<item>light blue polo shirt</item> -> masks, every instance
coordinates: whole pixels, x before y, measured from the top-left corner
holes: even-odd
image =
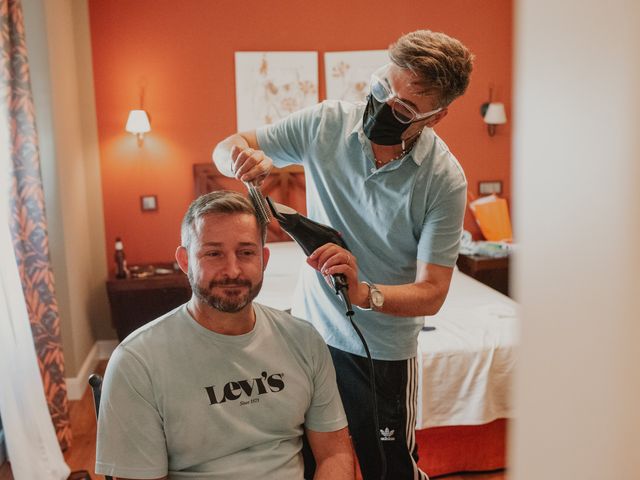
[[[391,285],[414,283],[416,274],[416,259],[453,268],[457,258],[466,201],[466,180],[461,167],[444,142],[430,129],[425,128],[413,150],[407,155],[376,170],[371,146],[362,129],[362,118],[365,105],[336,101],[325,101],[317,105],[294,113],[275,124],[259,128],[256,133],[259,146],[279,168],[291,164],[302,164],[305,168],[307,212],[310,218],[339,230],[358,262],[360,280]],[[345,314],[345,309],[340,299],[317,271],[306,265],[302,271],[292,311],[297,316],[309,320],[323,336],[328,345],[355,354],[365,356],[364,348]],[[376,312],[356,310],[354,319],[365,337],[373,358],[381,360],[402,360],[416,356],[418,334],[423,324],[423,317],[398,317]]]

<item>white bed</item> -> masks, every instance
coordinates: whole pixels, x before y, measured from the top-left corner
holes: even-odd
[[[266,243],[271,253],[266,270],[262,289],[255,301],[262,304],[283,310],[291,309],[294,291],[297,281],[299,272],[306,258],[303,251],[295,242],[290,241],[288,242],[280,242]]]
[[[510,298],[462,273],[455,268],[447,300],[438,314],[425,320],[426,326],[436,326],[435,330],[421,332],[418,341],[419,380],[416,425],[416,436],[420,458],[419,465],[430,477],[461,471],[492,470],[505,467],[507,418],[511,417],[510,391],[515,359],[517,333],[516,304]],[[255,301],[284,310],[290,308],[299,271],[305,260],[302,250],[293,242],[268,243],[271,255],[265,274],[263,289]]]
[[[455,269],[447,300],[437,315],[426,318],[425,324],[437,327],[434,331],[421,332],[418,339],[419,387],[419,397],[416,423],[418,429],[443,426],[462,425],[482,425],[497,419],[511,417],[510,390],[515,361],[515,350],[517,342],[517,331],[516,306],[513,300]]]

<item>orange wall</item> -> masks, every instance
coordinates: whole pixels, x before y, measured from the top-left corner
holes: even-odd
[[[129,264],[170,261],[179,242],[179,223],[193,196],[192,164],[210,161],[213,145],[236,130],[234,51],[281,51],[302,50],[319,51],[320,97],[324,98],[322,53],[330,51],[384,49],[401,34],[421,28],[443,31],[463,41],[476,55],[474,74],[467,95],[453,103],[447,118],[436,128],[464,167],[472,194],[477,194],[478,180],[502,180],[505,198],[511,195],[510,171],[511,124],[499,127],[495,137],[489,138],[479,112],[480,104],[488,99],[489,86],[494,86],[494,98],[505,103],[511,121],[512,37],[512,0],[404,0],[400,2],[373,0],[325,0],[319,3],[296,0],[259,1],[255,0],[90,0],[90,16],[108,260],[112,265],[114,237],[122,236]],[[144,89],[144,107],[151,115],[152,129],[141,149],[136,146],[134,137],[123,130],[129,109],[138,107]],[[157,212],[140,212],[140,195],[157,194],[159,207]],[[474,221],[467,217],[464,227],[478,233]]]

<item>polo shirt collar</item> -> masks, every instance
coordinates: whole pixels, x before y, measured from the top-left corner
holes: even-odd
[[[436,135],[432,128],[425,127],[422,132],[413,148],[409,154],[418,167],[422,164],[428,153],[432,148],[435,142]]]

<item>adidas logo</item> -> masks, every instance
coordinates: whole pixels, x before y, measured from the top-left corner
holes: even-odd
[[[390,430],[387,426],[384,430],[380,430],[381,438],[380,436],[381,441],[394,441],[395,439],[394,435],[395,431],[396,430]]]

